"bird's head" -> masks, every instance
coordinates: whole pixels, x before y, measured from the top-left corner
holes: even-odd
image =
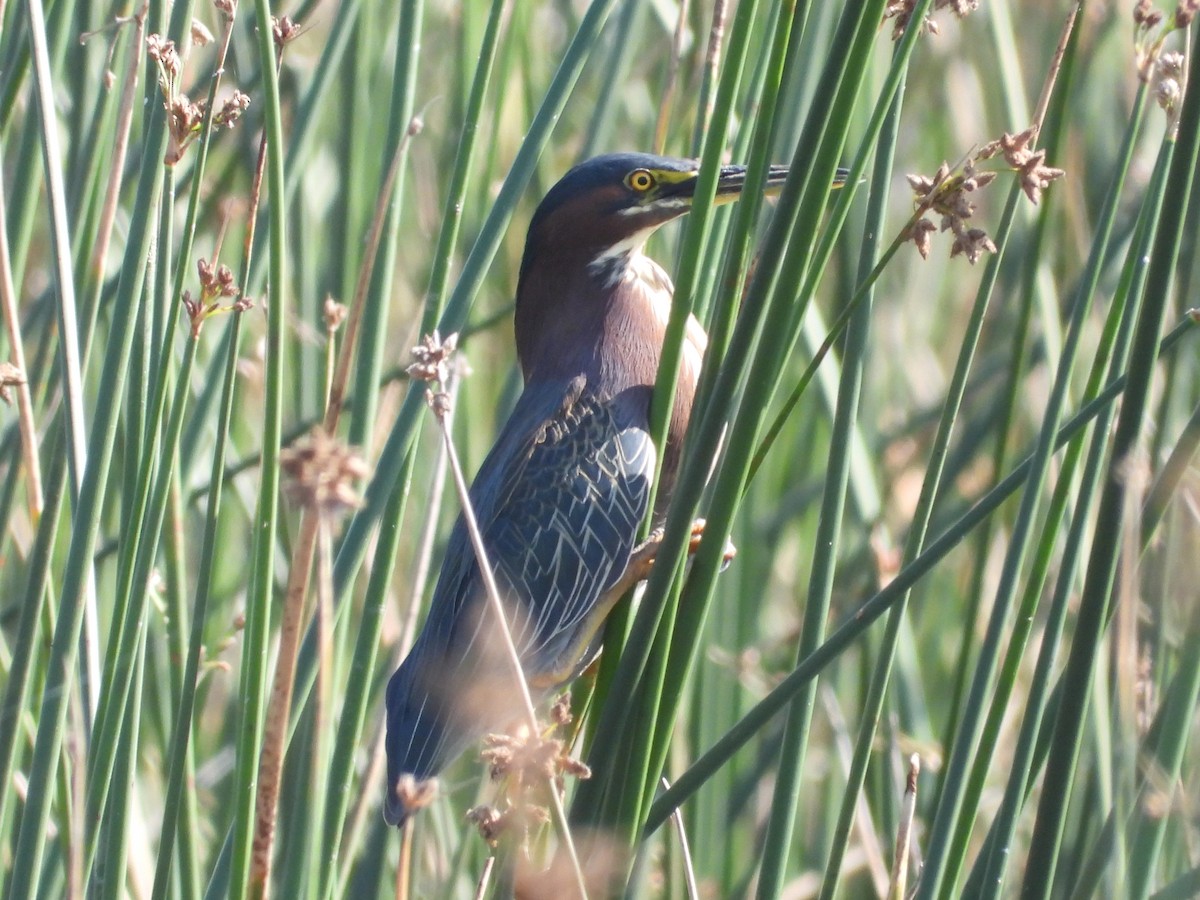
[[[539,205],[530,224],[522,267],[522,278],[532,267],[540,265],[580,266],[636,252],[655,229],[689,211],[698,183],[699,161],[640,153],[616,153],[594,157],[574,167],[549,191]],[[723,166],[717,181],[717,203],[736,199],[744,187],[746,171],[742,166]],[[786,178],[787,167],[771,166],[767,178],[767,189],[778,188]]]

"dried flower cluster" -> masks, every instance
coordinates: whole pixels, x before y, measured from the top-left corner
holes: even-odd
[[[214,38],[211,32],[203,23],[196,19],[193,19],[190,28],[191,40],[194,46],[203,47],[213,42]]]
[[[178,163],[192,142],[200,135],[207,110],[207,100],[192,101],[180,88],[182,64],[175,42],[153,32],[146,39],[147,54],[158,64],[160,86],[168,119],[169,144],[163,161],[170,167]],[[213,125],[217,128],[232,128],[250,104],[250,98],[239,90],[219,103],[213,112]],[[193,20],[191,27],[191,41],[198,46],[204,46],[213,41],[213,36],[202,23]],[[231,24],[234,6],[231,0],[216,0],[217,7]]]
[[[481,758],[488,763],[492,780],[507,779],[509,791],[524,792],[534,785],[541,785],[552,778],[560,787],[565,775],[585,779],[591,776],[590,769],[582,762],[569,756],[561,739],[530,734],[526,731],[519,731],[516,735],[492,734],[487,736]]]
[[[277,48],[281,49],[287,44],[296,39],[302,33],[302,29],[288,16],[278,17],[272,17],[272,28],[273,38]]]
[[[1158,56],[1156,64],[1153,68],[1154,92],[1156,102],[1167,114],[1169,122],[1174,123],[1179,114],[1183,94],[1184,74],[1184,56],[1179,51],[1164,52]]]
[[[1163,46],[1169,34],[1174,31],[1188,28],[1200,10],[1200,0],[1179,0],[1172,18],[1168,20],[1164,12],[1154,7],[1150,0],[1138,0],[1133,12],[1135,31],[1135,56],[1138,76],[1143,82],[1151,84],[1156,102],[1167,114],[1169,126],[1174,127],[1177,123],[1186,82],[1184,69],[1185,61],[1183,54],[1176,51],[1166,51]]]
[[[450,413],[450,396],[445,390],[451,371],[450,364],[457,346],[458,334],[454,333],[442,339],[436,329],[430,334],[425,336],[420,344],[412,349],[414,361],[406,370],[413,379],[427,382],[436,386],[437,390],[427,390],[426,398],[430,407],[440,420]]]
[[[12,404],[11,388],[26,383],[26,378],[20,369],[8,361],[0,363],[0,400],[7,404]]]
[[[236,12],[236,4],[235,0],[213,0],[215,9],[225,17],[227,21],[231,21],[235,18]]]
[[[1133,11],[1133,16],[1135,28],[1140,31],[1148,31],[1158,27],[1165,20],[1165,14],[1153,6],[1152,0],[1138,0]],[[1184,29],[1188,27],[1200,10],[1200,0],[1178,0],[1173,18],[1173,24],[1175,29]]]
[[[1065,174],[1063,170],[1045,165],[1045,150],[1031,148],[1038,129],[1033,126],[1017,134],[1006,134],[986,144],[964,163],[960,172],[953,171],[945,162],[932,177],[911,174],[907,176],[915,195],[916,212],[914,220],[904,237],[914,243],[923,258],[928,258],[932,234],[937,231],[951,231],[954,235],[950,257],[964,254],[972,265],[986,252],[995,252],[997,248],[984,230],[967,224],[976,209],[969,195],[991,182],[999,173],[979,170],[978,163],[999,156],[1017,173],[1023,191],[1032,203],[1038,204],[1043,190],[1052,182]],[[927,216],[928,212],[941,215],[940,228]]]
[[[465,815],[466,820],[477,828],[481,837],[490,845],[495,846],[504,836],[514,834],[524,837],[534,828],[549,822],[549,816],[546,808],[533,804],[526,804],[520,807],[511,806],[503,810],[493,806],[483,804],[470,808]]]
[[[250,104],[250,98],[239,90],[235,90],[233,94],[218,104],[213,119],[214,127],[231,129],[240,118]]]
[[[202,290],[202,296],[209,297],[217,296],[226,297],[236,296],[239,292],[234,280],[233,274],[229,267],[224,265],[215,266],[204,259],[200,259],[197,264],[198,274]]]
[[[179,162],[187,148],[200,133],[206,105],[204,100],[193,102],[184,94],[180,93],[167,99],[169,143],[164,159],[166,165],[174,165]]]
[[[317,426],[282,451],[280,457],[281,467],[290,480],[288,493],[304,506],[313,508],[320,512],[332,513],[360,507],[362,502],[355,485],[370,473],[367,465],[354,450]]]
[[[332,296],[328,296],[324,302],[323,315],[327,333],[332,334],[336,332],[341,326],[345,320],[348,313],[347,307],[343,304],[335,300]]]
[[[929,258],[932,234],[939,229],[926,214],[935,213],[941,216],[940,231],[953,231],[954,241],[951,250],[951,258],[963,253],[971,264],[976,263],[984,251],[995,252],[996,248],[985,230],[967,225],[976,208],[968,195],[994,179],[995,172],[977,172],[972,161],[968,161],[962,173],[952,175],[949,165],[945,161],[932,177],[909,174],[907,177],[916,197],[918,215],[904,237],[914,243],[923,258]]]
[[[917,5],[917,0],[894,0],[885,7],[884,20],[893,19],[893,40],[898,40],[905,32]],[[978,8],[979,0],[933,0],[932,13],[944,8],[949,8],[959,18],[964,18]],[[921,25],[922,32],[938,35],[939,29],[931,14],[926,16]]]
[[[207,106],[206,100],[191,101],[186,94],[179,93],[166,99],[168,113],[169,145],[164,161],[169,165],[176,164],[193,141],[200,135]],[[250,98],[240,91],[236,91],[217,105],[213,118],[213,127],[232,129],[250,104]]]
[[[1033,150],[1032,145],[1037,135],[1037,128],[1033,126],[1017,134],[1004,134],[997,140],[985,145],[976,155],[976,159],[988,159],[1001,154],[1009,166],[1019,174],[1022,188],[1029,200],[1036,205],[1040,201],[1042,191],[1053,181],[1066,175],[1064,170],[1045,165],[1045,149]]]
[[[1135,28],[1141,30],[1150,30],[1157,27],[1163,22],[1164,14],[1153,6],[1152,0],[1138,0],[1133,11],[1133,16]]]
[[[1169,127],[1173,129],[1177,126],[1186,84],[1184,55],[1177,51],[1166,51],[1163,46],[1169,34],[1175,30],[1188,28],[1200,9],[1200,0],[1179,0],[1172,20],[1167,22],[1163,13],[1153,8],[1147,0],[1140,0],[1134,12],[1135,34],[1135,53],[1139,78],[1151,85],[1156,102],[1166,112]]]
[[[211,316],[221,312],[236,311],[241,312],[252,308],[252,301],[241,296],[232,271],[224,264],[217,266],[201,258],[197,264],[199,280],[201,286],[199,299],[193,300],[189,292],[185,291],[182,300],[189,317],[193,339],[198,336],[204,321]],[[222,305],[221,300],[236,298],[232,304]]]
[[[450,373],[450,362],[457,346],[458,334],[454,333],[442,339],[438,331],[434,330],[431,334],[425,336],[419,345],[412,348],[413,363],[407,369],[408,374],[414,379],[443,385],[448,381]]]
[[[167,39],[158,33],[151,33],[146,38],[147,52],[150,58],[158,64],[160,71],[160,80],[164,80],[173,86],[180,74],[183,67],[174,41]]]
[[[470,811],[468,817],[479,829],[485,840],[494,844],[503,833],[517,833],[524,839],[532,828],[550,821],[545,801],[547,787],[562,792],[565,777],[591,778],[591,771],[584,763],[569,755],[567,741],[553,735],[561,730],[565,731],[573,720],[570,710],[570,693],[564,693],[555,701],[549,713],[549,723],[541,733],[531,733],[527,726],[518,726],[512,734],[488,734],[481,756],[494,781],[503,782],[503,795],[499,806],[479,806]]]

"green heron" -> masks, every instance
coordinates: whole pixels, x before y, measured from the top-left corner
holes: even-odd
[[[652,231],[689,211],[698,178],[698,162],[637,153],[598,156],[573,168],[544,197],[530,223],[516,294],[515,339],[525,388],[474,481],[470,497],[530,687],[536,692],[558,687],[582,671],[597,649],[601,625],[627,580],[640,524],[647,515],[658,452],[649,434],[650,408],[673,291],[669,276],[641,250]],[[411,651],[389,683],[386,695],[388,779],[384,816],[390,824],[401,825],[413,811],[398,785],[405,774],[418,781],[432,777],[485,733],[515,718],[515,693],[497,648],[475,554],[461,516],[452,530],[428,617]],[[675,479],[706,342],[704,331],[694,318],[689,321],[663,458],[655,517],[661,520]],[[717,182],[717,201],[735,199],[745,183],[744,167],[723,167]],[[766,185],[780,186],[787,169],[771,166]]]

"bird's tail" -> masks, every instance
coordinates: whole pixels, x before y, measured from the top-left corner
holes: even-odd
[[[426,801],[429,792],[420,790],[420,783],[433,777],[488,731],[500,729],[520,713],[520,699],[506,664],[490,658],[491,654],[477,645],[474,652],[461,656],[451,665],[447,656],[425,647],[416,647],[389,681],[386,698],[387,722],[386,747],[388,766],[388,788],[385,793],[384,814],[387,823],[399,826]]]

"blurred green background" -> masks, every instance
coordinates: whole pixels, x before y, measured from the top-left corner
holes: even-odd
[[[1200,375],[1191,307],[1197,306],[1196,97],[1171,95],[1195,64],[1153,61],[1196,45],[1166,17],[1136,26],[1131,4],[1075,3],[994,0],[964,17],[922,2],[936,26],[897,40],[893,4],[699,0],[540,2],[316,0],[295,6],[189,4],[0,0],[0,259],[12,401],[0,409],[0,884],[8,897],[349,897],[570,896],[575,884],[553,827],[487,845],[462,814],[496,794],[474,752],[445,772],[439,797],[404,839],[380,818],[382,691],[423,613],[458,504],[422,386],[407,381],[410,348],[435,326],[462,333],[452,436],[469,478],[519,392],[510,315],[526,224],[540,196],[574,163],[602,151],[643,150],[729,163],[791,163],[795,175],[779,200],[705,210],[654,235],[648,247],[717,339],[709,412],[731,437],[706,488],[715,443],[697,444],[689,496],[672,515],[674,548],[623,633],[611,628],[598,683],[573,690],[593,779],[565,785],[573,832],[593,896],[1069,896],[1190,897],[1200,893],[1199,726],[1200,616]],[[916,207],[906,174],[960,168],[988,142],[1031,126],[1050,82],[1038,145],[1064,174],[1032,205],[1002,156],[977,163],[999,177],[968,197],[997,249],[971,266],[939,232],[926,261],[903,239]],[[322,420],[338,358],[350,353],[337,435],[367,462],[361,509],[304,513],[281,472],[280,452]],[[286,737],[266,724],[270,711],[292,710],[269,867],[252,852],[262,753]],[[174,118],[183,156],[170,167],[164,97],[223,109],[236,88],[251,102],[232,128]],[[196,261],[221,262],[252,306],[242,312],[200,285]],[[921,759],[904,875],[893,864],[911,754]],[[691,569],[677,566],[684,527],[698,513],[713,527]],[[177,41],[178,75],[146,55],[150,33]],[[714,564],[726,532],[740,552],[724,574]],[[267,16],[289,16],[296,28],[274,41]],[[846,188],[828,191],[835,165],[855,168]],[[329,327],[328,299],[348,306],[347,322]],[[285,637],[288,620],[308,635],[297,649]],[[313,571],[289,602],[288,578]]]

